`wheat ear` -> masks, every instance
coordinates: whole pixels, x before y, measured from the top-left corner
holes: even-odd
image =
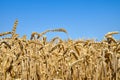
[[[16,28],[18,24],[18,20],[16,18],[16,22],[15,20],[14,25],[12,31],[12,37],[16,32]]]

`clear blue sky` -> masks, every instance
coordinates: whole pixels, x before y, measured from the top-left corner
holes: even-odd
[[[0,33],[2,32],[11,31],[13,24],[16,19],[16,17],[19,21],[19,23],[17,29],[17,33],[20,34],[20,37],[24,35],[25,33],[28,37],[29,38],[31,34],[31,33],[35,31],[40,33],[48,29],[61,28],[65,28],[68,32],[69,36],[73,39],[84,38],[96,38],[100,40],[104,38],[104,34],[110,31],[119,31],[120,33],[120,0],[0,0]],[[59,36],[64,39],[67,36],[63,33],[50,33],[46,35],[47,37],[51,38],[55,36]],[[114,36],[118,39],[120,39],[120,35],[116,35],[118,36]]]

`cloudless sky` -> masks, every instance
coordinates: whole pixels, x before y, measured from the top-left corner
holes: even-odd
[[[30,38],[31,33],[36,31],[37,32],[39,33],[44,31],[48,29],[61,28],[65,28],[67,31],[70,37],[70,38],[74,39],[85,38],[94,38],[100,40],[102,40],[107,32],[114,31],[119,31],[120,33],[120,0],[0,0],[0,33],[2,32],[11,31],[15,20],[18,19],[19,23],[17,27],[17,33],[20,34],[20,38],[21,37],[25,34]],[[46,35],[48,38],[52,38],[55,36],[59,36],[64,39],[68,37],[63,33],[49,33]],[[120,39],[120,34],[115,36],[118,39]]]

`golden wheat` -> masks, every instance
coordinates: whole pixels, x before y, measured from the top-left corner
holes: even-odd
[[[117,34],[120,32],[110,32],[105,35],[105,39],[101,41],[97,42],[94,40],[73,40],[68,38],[67,40],[63,40],[59,37],[55,37],[49,41],[48,41],[46,36],[42,36],[44,35],[48,32],[63,32],[67,34],[66,30],[62,28],[57,29],[47,30],[41,33],[33,32],[31,35],[31,37],[29,41],[24,35],[22,38],[18,37],[19,36],[16,32],[16,27],[18,23],[18,20],[16,20],[13,27],[12,32],[6,32],[0,33],[0,80],[120,80],[120,40],[115,40],[117,39],[113,38],[113,34]],[[12,37],[4,37],[4,35],[9,35],[7,34],[12,34]]]

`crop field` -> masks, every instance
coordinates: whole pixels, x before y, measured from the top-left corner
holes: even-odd
[[[62,40],[59,36],[55,37],[48,41],[46,36],[44,36],[44,35],[49,32],[53,32],[50,34],[55,34],[55,32],[62,32],[68,35],[66,30],[62,28],[56,29],[47,30],[41,33],[35,32],[32,33],[30,39],[27,39],[25,35],[23,37],[19,37],[19,34],[16,33],[17,23],[18,25],[18,20],[15,21],[15,22],[12,30],[8,32],[4,32],[0,33],[0,80],[120,80],[120,40],[117,40],[112,36],[120,33],[116,31],[106,33],[104,37],[103,35],[104,40],[100,41],[96,41],[92,39],[85,40],[83,39],[73,40],[68,38],[67,40]]]

